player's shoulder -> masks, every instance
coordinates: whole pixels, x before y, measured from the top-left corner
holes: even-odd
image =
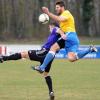
[[[61,15],[70,15],[71,14],[69,10],[65,10]]]
[[[70,14],[72,13],[68,10],[65,10],[64,13],[66,14]]]
[[[72,13],[68,10],[65,10],[63,14],[63,16],[65,16],[73,18],[73,17]]]

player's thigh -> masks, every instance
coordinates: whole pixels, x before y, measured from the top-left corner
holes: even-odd
[[[55,43],[52,47],[51,45],[50,51],[54,51],[55,52],[59,50],[60,48],[58,44],[59,43]]]
[[[74,62],[72,61],[76,61],[77,57],[76,59],[76,54],[78,50],[78,44],[74,45],[72,45],[72,46],[68,48],[68,57],[69,61]]]
[[[60,49],[65,47],[65,39],[64,41],[61,37],[51,48],[50,50],[52,51],[56,51],[60,50]]]
[[[70,42],[72,45],[77,43],[78,45],[80,43],[79,39],[77,35],[78,34],[74,32],[70,32],[67,37],[67,39],[65,43]]]
[[[60,49],[64,48],[65,46],[65,40],[61,38],[57,41],[58,46],[59,44]]]
[[[21,57],[24,58],[28,58],[29,59],[28,51],[23,51],[25,52],[21,52]]]
[[[48,52],[47,50],[29,50],[28,52],[30,60],[37,61],[41,62],[42,63],[45,57]]]

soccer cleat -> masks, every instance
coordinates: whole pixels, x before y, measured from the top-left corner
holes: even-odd
[[[3,63],[3,58],[4,57],[0,56],[0,63]]]
[[[54,100],[55,99],[54,92],[50,92],[49,94],[50,98],[50,100]]]
[[[93,52],[98,52],[97,48],[93,45],[90,46],[90,51]]]
[[[35,70],[41,74],[45,71],[43,71],[41,70],[39,66],[33,67],[35,66],[30,67],[34,70]]]

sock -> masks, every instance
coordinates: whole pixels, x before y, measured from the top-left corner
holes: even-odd
[[[87,50],[78,52],[77,55],[77,59],[81,59],[82,58],[86,55],[91,52],[90,48]]]
[[[50,51],[46,56],[43,63],[40,67],[40,68],[43,72],[47,66],[50,62],[51,61],[52,61],[55,55],[55,52]]]
[[[53,92],[52,85],[52,80],[50,76],[49,76],[45,77],[45,79],[49,90],[49,94],[51,92]]]
[[[3,60],[5,61],[10,60],[16,60],[21,59],[21,53],[15,53],[15,54],[8,56],[3,56]]]

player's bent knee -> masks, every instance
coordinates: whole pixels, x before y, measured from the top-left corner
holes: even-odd
[[[52,46],[51,47],[50,51],[54,51],[55,52],[59,50],[60,48],[58,44],[56,43]]]
[[[72,58],[68,58],[69,61],[72,62],[76,61],[76,60]]]
[[[47,77],[49,73],[48,72],[44,72],[43,75],[43,77]]]
[[[71,52],[69,53],[68,54],[68,59],[71,63],[72,62],[76,61],[76,57],[75,53]]]

